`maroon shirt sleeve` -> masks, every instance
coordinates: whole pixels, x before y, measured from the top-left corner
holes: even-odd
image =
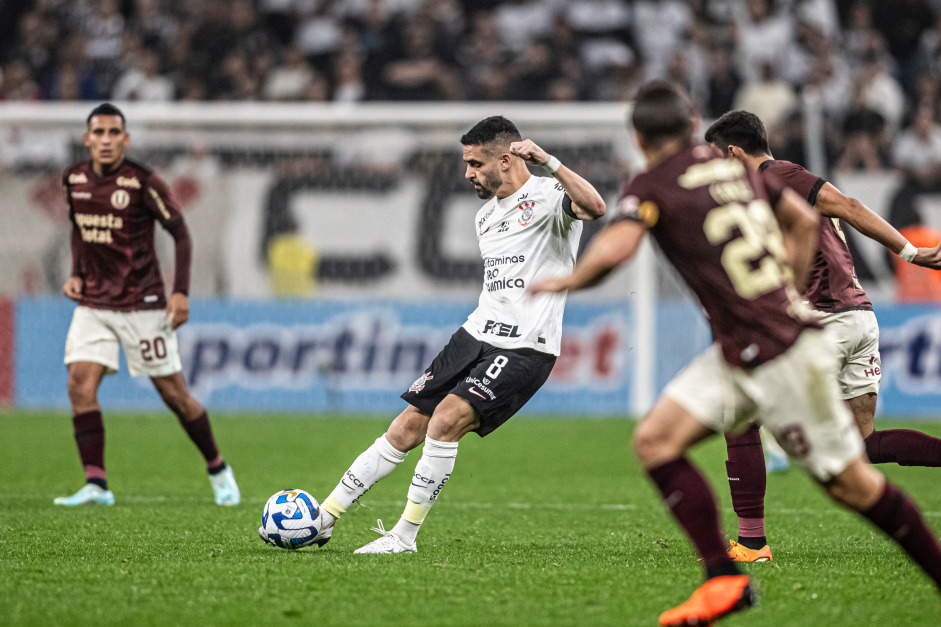
[[[815,175],[798,165],[787,161],[770,160],[762,163],[759,167],[759,171],[766,175],[771,175],[777,178],[786,186],[794,190],[806,200],[811,206],[815,205],[817,195],[826,181],[822,178]]]
[[[172,292],[188,295],[192,254],[192,242],[179,205],[173,197],[167,184],[155,173],[151,173],[147,180],[143,195],[145,207],[154,213],[156,219],[170,234],[175,242],[175,265],[174,282]]]
[[[656,224],[659,214],[657,206],[650,198],[646,182],[648,178],[645,174],[640,174],[633,179],[628,186],[623,187],[614,214],[609,220],[609,224],[627,220],[640,223],[650,228]]]

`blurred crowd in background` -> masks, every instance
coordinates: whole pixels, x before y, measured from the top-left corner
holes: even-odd
[[[820,100],[827,119],[826,163],[836,171],[899,169],[910,179],[927,185],[941,179],[941,129],[938,125],[941,89],[941,0],[292,0],[8,0],[0,4],[0,100],[277,101],[435,101],[439,100],[628,101],[642,80],[664,77],[685,85],[708,120],[736,107],[756,112],[769,128],[776,156],[801,162],[804,154],[801,99],[810,95]]]

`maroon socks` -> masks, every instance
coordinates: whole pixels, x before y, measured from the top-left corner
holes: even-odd
[[[754,424],[739,435],[726,434],[728,460],[726,466],[733,507],[739,519],[738,542],[748,548],[758,550],[767,544],[764,523],[764,501],[767,480],[763,448],[761,444],[760,427]]]
[[[87,483],[94,483],[103,489],[107,490],[107,483],[104,464],[104,450],[105,436],[102,416],[100,410],[96,410],[73,416],[74,436],[77,444]]]
[[[207,468],[210,474],[216,474],[224,470],[226,466],[219,453],[216,445],[207,412],[203,412],[199,417],[192,421],[180,420],[181,424],[190,438],[201,452],[207,464]]]
[[[884,492],[878,501],[870,510],[860,513],[900,545],[903,549],[922,569],[934,582],[941,591],[941,549],[932,532],[928,527],[914,502],[891,483],[886,482]]]
[[[867,454],[871,463],[875,464],[884,463],[896,463],[903,466],[917,466],[936,467],[941,466],[941,440],[921,432],[904,429],[890,429],[892,430],[873,431],[865,440]]]
[[[729,557],[722,532],[715,498],[706,480],[696,468],[684,457],[669,462],[647,471],[650,477],[660,490],[665,505],[693,543],[704,562],[708,577],[741,574],[738,569]]]

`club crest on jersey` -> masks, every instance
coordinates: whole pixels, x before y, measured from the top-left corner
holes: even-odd
[[[116,209],[124,209],[130,204],[130,195],[125,189],[119,189],[114,191],[110,198],[112,206]]]
[[[426,372],[421,376],[413,382],[413,383],[409,388],[408,392],[419,392],[424,388],[427,381],[433,379],[433,377],[430,373]]]
[[[524,227],[525,227],[532,223],[535,217],[534,209],[535,205],[535,201],[524,201],[517,208],[523,212],[518,219],[519,224]]]

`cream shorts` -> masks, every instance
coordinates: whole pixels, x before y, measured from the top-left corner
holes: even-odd
[[[878,393],[881,376],[881,360],[879,350],[879,330],[875,313],[870,310],[857,310],[838,313],[821,315],[819,319],[824,326],[826,333],[837,346],[840,360],[838,378],[844,399],[851,399],[870,393]]]
[[[65,364],[77,362],[91,362],[101,364],[107,368],[106,374],[115,374],[119,368],[119,346],[123,348],[130,374],[136,376],[162,377],[174,374],[182,370],[176,334],[171,328],[163,310],[153,310],[122,312],[78,306],[75,310],[66,341]]]
[[[666,386],[663,395],[678,403],[709,429],[720,432],[734,431],[755,420],[766,427],[791,457],[803,463],[818,480],[825,482],[844,470],[848,464],[862,455],[864,446],[850,411],[843,400],[837,380],[837,359],[833,344],[828,335],[818,330],[805,330],[788,352],[751,370],[731,367],[724,361],[719,346],[715,344],[695,359]]]

